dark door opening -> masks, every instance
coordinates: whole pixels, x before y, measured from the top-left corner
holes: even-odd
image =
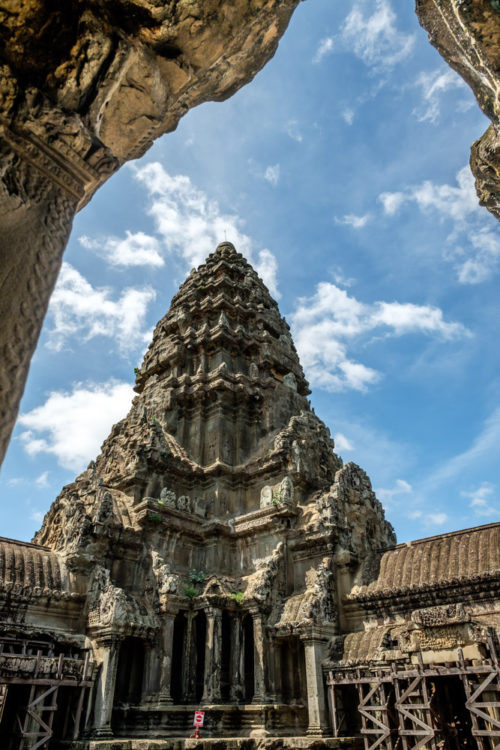
[[[127,637],[121,642],[119,654],[117,673],[114,704],[136,704],[140,702],[142,694],[142,687],[144,668],[144,644],[139,638],[131,637]]]
[[[184,611],[180,611],[176,616],[174,622],[174,626],[172,650],[171,683],[171,696],[174,704],[180,704],[183,700],[183,664],[184,646],[186,631],[186,619]]]
[[[472,734],[472,724],[469,711],[466,707],[466,696],[462,682],[458,676],[450,676],[441,678],[437,678],[431,682],[431,712],[433,724],[436,731],[437,739],[444,743],[442,747],[448,750],[461,750],[465,747],[469,750],[477,750],[477,744]]]

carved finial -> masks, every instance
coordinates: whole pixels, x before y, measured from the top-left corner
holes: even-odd
[[[231,255],[236,254],[236,250],[233,244],[228,241],[224,241],[218,245],[215,251],[216,253],[221,255],[227,257]]]

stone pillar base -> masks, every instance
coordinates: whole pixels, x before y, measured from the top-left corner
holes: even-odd
[[[101,727],[92,731],[92,738],[97,739],[113,739],[114,735],[110,727]]]
[[[309,737],[322,737],[331,736],[331,732],[326,728],[312,726],[307,729],[306,734]]]

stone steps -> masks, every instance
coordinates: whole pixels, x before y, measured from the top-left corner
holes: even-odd
[[[362,750],[362,739],[354,737],[335,738],[331,737],[301,737],[276,737],[254,738],[233,737],[219,738],[203,738],[198,740],[187,738],[172,738],[164,740],[130,739],[91,740],[85,743],[73,743],[67,748],[73,750]]]

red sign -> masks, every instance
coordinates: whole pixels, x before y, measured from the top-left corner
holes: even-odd
[[[195,711],[194,717],[193,726],[198,727],[202,727],[204,723],[204,717],[205,713],[206,712],[197,710],[198,711]]]

